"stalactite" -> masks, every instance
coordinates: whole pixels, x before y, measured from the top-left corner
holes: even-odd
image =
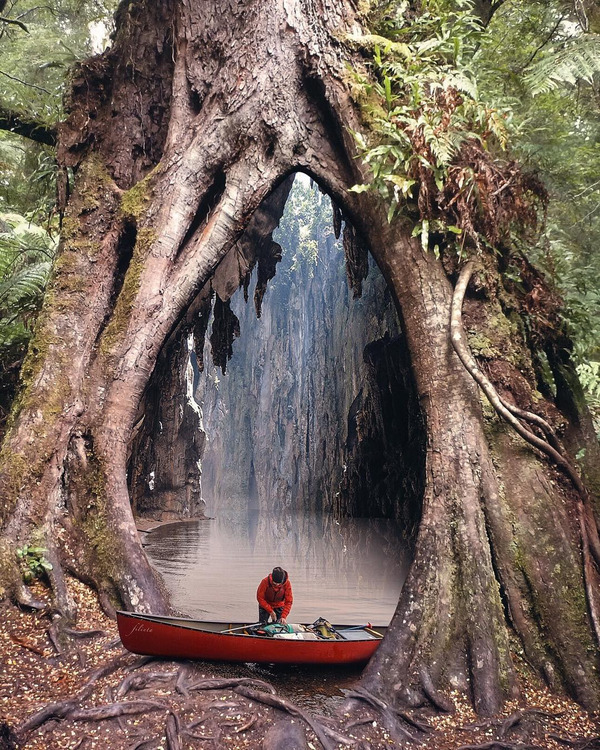
[[[343,233],[343,245],[346,258],[346,268],[349,285],[353,292],[355,298],[361,297],[362,292],[362,281],[367,277],[368,271],[368,250],[364,242],[353,227],[349,223],[345,223]]]
[[[199,299],[198,304],[197,311],[194,317],[193,334],[193,347],[196,355],[198,368],[201,373],[204,369],[204,344],[212,307],[212,300],[213,294],[211,290],[209,294]]]
[[[331,201],[333,217],[333,225],[335,238],[339,239],[341,233],[342,227],[342,215],[341,211],[337,205],[332,199]]]
[[[240,336],[239,318],[232,312],[229,300],[223,303],[217,294],[215,298],[214,311],[214,317],[210,339],[212,356],[215,366],[220,367],[225,375],[227,364],[233,353],[233,340]]]
[[[268,241],[260,244],[258,258],[257,281],[254,297],[254,301],[257,317],[261,318],[262,301],[267,288],[268,281],[274,277],[276,272],[276,266],[280,261],[282,257],[282,247],[277,243],[272,241]]]

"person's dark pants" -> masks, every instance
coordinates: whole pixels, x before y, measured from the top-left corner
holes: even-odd
[[[267,610],[259,606],[259,622],[263,623],[267,623],[269,618],[270,614]],[[283,611],[283,607],[278,608],[274,608],[276,619],[280,619]]]

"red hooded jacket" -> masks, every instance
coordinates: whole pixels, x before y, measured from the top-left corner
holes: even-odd
[[[261,581],[257,590],[257,599],[260,607],[261,607],[271,614],[274,614],[274,609],[282,607],[281,617],[286,619],[289,614],[292,606],[293,600],[292,590],[287,571],[284,571],[284,582],[279,585],[273,583],[272,574],[270,574]]]

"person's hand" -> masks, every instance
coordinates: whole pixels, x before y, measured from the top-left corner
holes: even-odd
[[[281,624],[286,625],[287,623],[286,619],[282,617],[277,620],[277,622]]]
[[[274,613],[270,613],[268,618],[267,623],[275,623],[276,621],[276,617]]]

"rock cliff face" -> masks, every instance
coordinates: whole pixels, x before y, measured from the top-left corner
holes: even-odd
[[[200,409],[193,397],[193,368],[190,359],[189,335],[181,334],[172,339],[161,354],[144,400],[144,412],[133,440],[129,470],[130,493],[134,515],[141,517],[147,517],[163,521],[204,516],[204,508],[200,486],[200,464],[205,442]]]
[[[233,355],[224,374],[216,368],[207,352],[204,357],[205,371],[200,375],[195,393],[203,411],[206,443],[202,466],[202,491],[209,515],[238,515],[248,510],[290,510],[356,516],[396,518],[410,527],[418,516],[424,454],[417,405],[397,316],[384,279],[372,263],[360,298],[354,298],[347,282],[342,244],[333,234],[330,201],[297,179],[275,239],[283,246],[283,257],[264,297],[260,320],[239,291],[231,300],[231,309],[239,320],[240,340],[233,343]]]

